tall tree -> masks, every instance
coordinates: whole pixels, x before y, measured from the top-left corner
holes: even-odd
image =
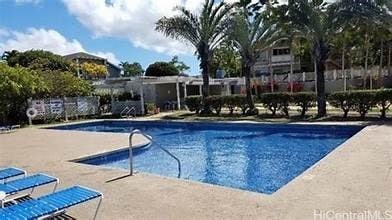
[[[322,117],[326,115],[326,106],[325,83],[325,76],[324,76],[326,61],[330,52],[329,33],[334,29],[331,21],[333,17],[328,11],[324,0],[315,0],[311,1],[305,0],[289,0],[286,15],[284,18],[290,20],[290,27],[297,32],[312,45],[312,55],[316,65],[316,87],[317,95],[318,117]]]
[[[166,62],[156,62],[152,64],[150,64],[146,70],[145,75],[148,76],[162,77],[165,76],[177,76],[179,75],[179,71],[178,70],[172,63]]]
[[[382,50],[380,54],[383,54],[383,50],[385,38],[384,31],[379,31],[387,26],[391,27],[391,22],[392,20],[390,10],[390,0],[340,0],[334,3],[332,8],[336,18],[334,22],[336,26],[347,24],[357,29],[357,32],[363,32],[364,41],[363,46],[365,55],[364,57],[365,63],[364,86],[366,86],[366,79],[368,72],[368,65],[374,61],[370,55],[372,52],[374,42],[379,42],[380,48]],[[372,88],[372,77],[370,77],[370,84]],[[380,61],[382,61],[384,57],[380,56]]]
[[[353,55],[351,50],[355,44],[354,43],[355,38],[353,37],[358,34],[354,28],[348,24],[344,26],[343,26],[334,33],[334,37],[332,40],[332,49],[331,54],[341,58],[341,69],[343,77],[343,90],[346,91],[347,89],[347,74],[346,69],[348,66],[349,62],[348,57],[352,57],[352,55]]]
[[[237,49],[236,49],[231,41],[225,41],[215,50],[211,67],[211,71],[210,74],[213,78],[216,74],[217,70],[224,70],[226,74],[227,77],[238,77],[242,76],[241,71],[241,57]]]
[[[13,67],[18,66],[27,67],[31,69],[46,71],[60,70],[63,71],[70,71],[74,72],[74,69],[70,61],[68,61],[61,56],[48,51],[40,50],[29,50],[24,52],[10,51],[4,53],[2,58],[6,60],[9,66]]]
[[[120,65],[123,69],[123,76],[127,77],[136,76],[141,76],[144,72],[144,71],[140,63],[137,62],[131,63],[124,61],[126,62],[121,62]]]
[[[179,6],[175,9],[180,13],[172,17],[162,17],[156,24],[156,30],[161,32],[169,37],[185,41],[193,45],[200,61],[200,67],[202,71],[203,81],[202,93],[204,98],[209,95],[209,79],[210,67],[214,51],[219,45],[225,37],[225,31],[227,26],[225,21],[233,6],[227,4],[222,1],[215,4],[215,0],[205,0],[201,11],[197,14],[192,12],[184,7]],[[203,113],[209,113],[210,111],[206,105],[202,112]]]
[[[25,116],[26,104],[26,100],[30,97],[35,96],[39,94],[46,93],[48,89],[44,80],[36,71],[27,68],[21,67],[11,67],[5,63],[0,63],[0,124],[7,123],[15,123],[19,122],[23,119],[27,117]]]
[[[179,60],[178,56],[174,56],[170,62],[168,62],[175,66],[180,73],[184,73],[186,71],[190,69],[191,68],[184,63],[184,62]]]
[[[231,20],[231,25],[229,29],[229,35],[241,56],[241,65],[242,73],[245,78],[247,102],[249,107],[248,114],[252,115],[258,113],[253,100],[250,82],[252,68],[256,62],[256,57],[259,52],[264,50],[272,45],[274,41],[278,40],[279,35],[274,26],[267,21],[263,15],[251,13],[246,5],[240,5],[238,10]]]

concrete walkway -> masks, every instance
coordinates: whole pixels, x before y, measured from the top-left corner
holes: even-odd
[[[289,219],[314,219],[314,212],[321,214],[328,211],[333,211],[338,213],[349,212],[379,211],[392,213],[392,125],[373,125],[366,128],[338,148],[314,166],[272,195],[267,195],[183,180],[174,179],[139,173],[134,176],[107,183],[108,180],[126,175],[126,171],[102,168],[70,162],[75,159],[128,146],[128,135],[122,134],[51,130],[32,128],[22,129],[14,133],[0,136],[0,166],[14,165],[25,169],[30,173],[45,172],[61,179],[60,188],[76,184],[85,185],[103,192],[105,196],[99,215],[99,219]],[[79,208],[71,209],[69,213],[81,219],[91,219],[94,213],[96,203],[92,202]],[[48,189],[37,191],[36,195],[51,191],[49,186]],[[137,143],[146,141],[139,137]]]

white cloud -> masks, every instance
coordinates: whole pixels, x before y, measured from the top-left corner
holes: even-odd
[[[81,52],[87,52],[79,41],[75,39],[70,40],[65,38],[65,37],[55,30],[51,29],[35,28],[30,28],[23,32],[15,31],[11,31],[4,29],[0,29],[0,55],[5,51],[11,50],[15,50],[24,51],[34,49],[40,49],[47,50],[60,55],[64,55],[72,53]],[[96,52],[92,51],[91,53],[96,55],[107,59],[113,63],[118,64],[119,62],[115,55],[110,52],[106,52],[98,51]]]
[[[119,64],[120,62],[116,57],[114,53],[110,52],[100,52],[100,51],[95,53],[93,52],[92,54],[97,56],[100,57],[106,58],[108,61],[114,64]]]
[[[134,46],[163,53],[172,54],[189,54],[193,53],[193,49],[189,45],[187,46],[183,43],[178,41],[166,38],[162,33],[155,31],[155,24],[162,16],[170,16],[175,14],[174,7],[178,5],[183,5],[194,11],[201,7],[204,0],[132,0],[86,0],[82,1],[78,0],[62,0],[69,12],[77,18],[79,22],[87,28],[97,37],[104,36],[128,39]]]

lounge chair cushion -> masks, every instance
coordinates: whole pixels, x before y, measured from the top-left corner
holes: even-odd
[[[34,219],[45,216],[50,215],[63,210],[70,207],[102,196],[102,194],[98,192],[79,186],[75,186],[70,188],[66,189],[35,199],[30,200],[14,205],[1,209],[0,210],[0,219]]]
[[[3,184],[0,184],[0,191],[2,191],[6,193],[7,194],[13,194],[18,192],[21,191],[29,189],[48,184],[52,183],[57,181],[57,179],[53,177],[43,174],[37,174],[29,176],[19,179],[13,180]]]
[[[25,174],[25,171],[22,170],[17,168],[10,167],[8,168],[7,168],[0,170],[0,180],[8,179],[9,178],[14,177]]]

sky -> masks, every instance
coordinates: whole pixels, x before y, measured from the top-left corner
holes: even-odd
[[[155,21],[164,16],[170,16],[174,14],[173,8],[177,5],[182,5],[193,11],[197,10],[204,0],[0,0],[0,55],[5,51],[15,49],[21,51],[32,49],[44,49],[62,55],[83,51],[106,58],[113,63],[117,64],[121,61],[140,62],[145,70],[149,64],[158,61],[169,61],[174,55],[178,55],[181,60],[191,67],[189,74],[196,75],[200,73],[197,58],[192,47],[182,42],[166,38],[161,33],[154,31]]]

